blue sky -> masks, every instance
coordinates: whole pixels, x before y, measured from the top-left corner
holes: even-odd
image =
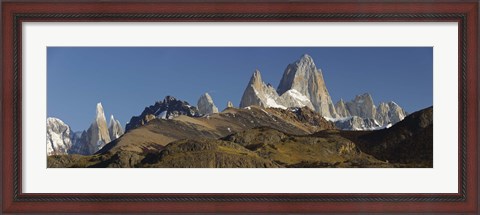
[[[383,47],[379,48],[369,47],[277,47],[273,48],[265,47],[171,47],[48,47],[47,52],[47,116],[58,117],[71,126],[74,131],[87,129],[95,117],[96,103],[102,102],[108,122],[111,113],[125,126],[132,116],[141,114],[144,108],[169,95],[196,105],[198,98],[207,91],[212,97],[219,110],[223,110],[230,99],[237,107],[244,90],[254,70],[259,69],[265,82],[277,87],[287,65],[295,61],[304,54],[312,56],[318,68],[322,70],[327,87],[335,104],[341,97],[346,101],[352,100],[357,95],[366,92],[371,93],[375,103],[386,101],[395,101],[409,113],[433,105],[433,47]]]

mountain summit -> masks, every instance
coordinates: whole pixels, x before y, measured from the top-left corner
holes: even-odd
[[[261,78],[260,71],[256,70],[253,74],[245,90],[240,103],[240,107],[246,107],[251,105],[255,105],[266,108],[270,107],[286,109],[292,107],[307,107],[317,112],[326,117],[337,117],[336,111],[324,82],[321,71],[317,69],[311,57],[305,54],[298,60],[294,63],[288,65],[285,71],[278,87],[276,90],[269,84],[265,84]]]
[[[203,115],[215,113],[217,113],[219,112],[217,107],[215,105],[212,98],[211,97],[208,93],[204,93],[199,99],[197,103],[197,106],[199,110],[199,113]]]
[[[317,68],[311,56],[305,54],[300,59],[293,63],[288,65],[285,70],[277,90],[278,94],[282,95],[286,92],[293,89],[305,96],[309,99],[313,106],[315,111],[326,117],[337,117],[336,111],[329,94],[322,74],[322,71]]]
[[[110,139],[113,140],[118,138],[123,134],[123,130],[121,125],[119,121],[115,119],[113,115],[111,115],[109,125],[108,131],[109,129]]]
[[[158,101],[153,105],[146,107],[142,113],[138,116],[133,116],[127,124],[126,123],[125,133],[133,129],[143,125],[155,118],[164,119],[170,119],[181,115],[185,115],[193,117],[197,117],[200,116],[199,111],[195,106],[191,106],[188,102],[179,100],[172,96],[166,96],[162,101]]]
[[[270,85],[265,84],[263,81],[259,70],[255,70],[251,77],[249,82],[245,90],[240,103],[240,107],[242,108],[254,105],[266,108],[270,107],[281,108],[285,109],[286,107],[282,105],[280,101],[279,102],[279,97],[274,88]]]
[[[86,155],[94,153],[100,149],[105,145],[111,141],[111,140],[105,116],[103,107],[101,103],[97,103],[96,110],[96,116],[94,122],[90,126],[86,132],[83,132],[79,142],[74,143],[75,147],[76,153],[82,154],[86,154]]]
[[[70,127],[61,120],[57,118],[49,117],[47,120],[47,155],[57,155],[68,154],[69,149],[73,146],[70,138],[71,132]]]
[[[365,94],[358,95],[352,100],[345,103],[342,98],[335,106],[339,118],[329,118],[329,120],[334,122],[338,128],[345,130],[371,130],[389,127],[403,120],[408,114],[398,105],[393,101],[386,103],[382,102],[376,108],[372,96],[368,93],[363,93]]]
[[[73,132],[68,125],[59,119],[55,118],[47,118],[47,155],[74,154],[91,155],[99,150],[108,143],[122,135],[123,131],[119,121],[114,119],[113,115],[111,116],[109,128],[107,125],[103,107],[101,103],[96,104],[96,113],[95,118],[88,129],[83,131]]]

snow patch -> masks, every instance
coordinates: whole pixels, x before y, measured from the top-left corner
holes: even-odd
[[[296,100],[304,102],[310,102],[309,98],[302,94],[296,90],[295,89],[291,89],[286,92],[287,93],[293,98]]]
[[[162,119],[167,119],[167,111],[164,111],[160,113],[157,117],[157,118]]]
[[[352,116],[346,117],[342,117],[334,118],[323,116],[324,119],[331,122],[344,122],[352,119],[353,118]]]
[[[270,98],[267,98],[267,99],[266,103],[267,107],[279,108],[284,109],[288,109],[285,106],[277,104],[277,103],[274,99]]]

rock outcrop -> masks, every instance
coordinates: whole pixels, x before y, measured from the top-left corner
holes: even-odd
[[[177,168],[268,168],[281,167],[271,160],[260,157],[259,155],[235,143],[226,141],[200,138],[195,139],[186,139],[173,142],[167,145],[163,151],[159,154],[157,158],[146,161],[147,162],[146,167]]]
[[[146,107],[142,113],[138,116],[133,116],[127,124],[125,129],[125,133],[126,133],[133,129],[143,125],[149,121],[155,118],[162,119],[171,119],[178,116],[183,115],[194,117],[200,116],[199,110],[194,106],[189,105],[189,103],[185,101],[178,100],[172,96],[166,96],[162,101],[158,101],[153,105]]]
[[[234,106],[232,102],[230,101],[228,101],[227,104],[227,108],[233,108]]]
[[[217,107],[215,105],[212,98],[211,97],[208,93],[204,93],[199,99],[197,103],[198,111],[199,109],[199,114],[204,115],[215,113],[217,113],[219,112]]]
[[[115,119],[113,115],[111,115],[109,125],[109,129],[110,139],[113,140],[117,139],[118,138],[124,133],[121,125],[119,121]]]

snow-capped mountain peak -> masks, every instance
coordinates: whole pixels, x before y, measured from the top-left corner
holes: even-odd
[[[96,117],[97,121],[100,120],[106,121],[106,120],[103,107],[100,101],[98,104],[97,102],[96,109]]]
[[[298,60],[293,63],[288,65],[284,72],[281,80],[277,88],[277,93],[281,95],[289,90],[294,89],[308,98],[313,106],[315,111],[326,117],[337,117],[336,111],[324,81],[322,72],[316,66],[311,56],[305,54]]]
[[[68,154],[69,149],[73,146],[70,138],[71,130],[69,126],[61,120],[57,118],[49,117],[47,120],[47,134],[46,138],[47,144],[47,155],[59,155]]]

